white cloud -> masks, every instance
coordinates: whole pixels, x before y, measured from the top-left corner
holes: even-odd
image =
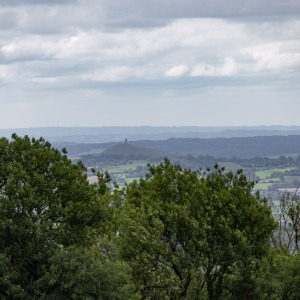
[[[189,68],[188,66],[184,65],[177,65],[172,67],[165,72],[165,76],[170,77],[179,77],[184,75],[188,72]]]
[[[296,42],[298,45],[298,52],[293,51],[289,51],[289,49],[282,49],[281,45],[284,43],[280,43],[272,43],[259,45],[245,48],[241,49],[241,53],[250,57],[254,60],[251,68],[253,72],[259,72],[272,71],[274,72],[283,70],[282,71],[290,69],[297,69],[300,65],[300,42]]]
[[[201,63],[196,66],[192,71],[190,75],[193,77],[200,76],[228,76],[237,74],[238,70],[238,65],[234,60],[233,58],[229,57],[225,58],[225,59],[224,63],[220,65],[216,65]]]
[[[85,80],[98,81],[107,81],[109,82],[118,81],[130,78],[130,77],[134,76],[134,71],[131,69],[127,67],[123,67],[119,66],[121,67],[110,68],[102,70],[97,71],[89,74],[85,74],[81,77]]]
[[[300,43],[296,40],[296,35],[289,34],[289,39],[276,41],[267,39],[256,34],[257,29],[251,31],[241,22],[228,22],[217,19],[188,19],[174,21],[166,26],[144,30],[139,28],[133,28],[120,31],[105,31],[96,28],[88,30],[77,30],[67,33],[48,35],[29,34],[13,39],[3,39],[0,43],[0,64],[2,59],[7,62],[16,63],[21,65],[27,61],[33,63],[26,63],[27,74],[31,74],[35,77],[53,77],[54,67],[60,65],[60,69],[65,68],[69,76],[74,72],[73,76],[80,78],[98,80],[126,80],[131,78],[148,79],[160,79],[163,75],[167,77],[180,77],[186,75],[190,71],[190,76],[220,76],[257,73],[272,69],[275,73],[287,68],[297,68],[300,50]],[[37,61],[41,61],[40,68],[43,73],[38,75]],[[297,33],[297,22],[293,22],[293,27]],[[174,61],[179,61],[182,63],[174,66]],[[287,24],[282,29],[286,31]],[[275,31],[280,32],[280,26]]]

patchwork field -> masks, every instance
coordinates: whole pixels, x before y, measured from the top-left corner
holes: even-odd
[[[271,168],[273,169],[269,169],[261,170],[256,172],[256,176],[260,178],[261,179],[268,178],[272,177],[272,174],[275,173],[284,173],[284,172],[296,169],[297,168]]]

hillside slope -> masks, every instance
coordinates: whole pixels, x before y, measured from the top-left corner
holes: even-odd
[[[275,136],[253,137],[229,138],[197,139],[199,138],[172,138],[167,140],[157,141],[137,141],[132,143],[135,145],[150,148],[169,153],[200,155],[208,155],[216,157],[226,157],[230,158],[235,156],[242,158],[265,157],[285,155],[296,154],[300,153],[300,135],[292,135],[290,136]]]

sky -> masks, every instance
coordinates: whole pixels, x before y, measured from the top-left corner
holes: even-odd
[[[93,0],[0,0],[0,128],[16,128],[60,126],[223,126],[284,125],[300,125],[300,0]]]

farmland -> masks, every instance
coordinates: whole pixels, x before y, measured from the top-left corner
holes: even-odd
[[[195,171],[202,169],[211,168],[217,163],[220,167],[224,167],[226,171],[231,171],[234,173],[241,168],[248,178],[256,182],[255,189],[262,191],[299,187],[300,181],[300,157],[299,152],[300,138],[297,136],[268,136],[266,137],[220,138],[205,139],[187,138],[173,138],[166,140],[144,140],[116,142],[85,144],[71,144],[67,149],[74,161],[80,159],[89,168],[94,168],[99,171],[108,171],[113,180],[120,185],[124,185],[125,183],[144,176],[147,171],[147,163],[156,164],[163,161],[166,156],[172,163],[179,164],[181,167]]]
[[[170,155],[168,158],[174,163],[180,164],[183,167],[197,171],[201,169],[211,168],[216,162],[220,167],[224,167],[226,171],[231,171],[234,173],[241,168],[248,178],[255,181],[255,190],[263,191],[274,190],[281,188],[297,188],[300,183],[300,177],[298,174],[298,167],[296,167],[297,162],[294,160],[294,166],[287,166],[286,161],[282,163],[282,167],[271,168],[262,166],[260,160],[259,166],[255,166],[255,164],[249,167],[249,161],[245,159],[239,162],[227,160],[225,161],[221,159],[210,157],[195,157],[190,155],[186,156],[178,156]],[[147,163],[155,164],[160,162],[164,159],[159,157],[146,159],[130,159],[127,157],[119,157],[119,161],[114,155],[112,161],[109,160],[109,156],[106,156],[104,160],[99,159],[97,160],[93,159],[91,167],[95,167],[100,171],[108,171],[113,181],[121,185],[132,182],[133,180],[144,176],[147,171]],[[278,165],[278,159],[274,158],[272,159],[274,164]],[[292,164],[290,160],[287,160],[288,164]]]
[[[274,173],[283,173],[287,171],[290,171],[295,169],[297,168],[272,168],[274,169],[269,169],[258,171],[256,173],[256,177],[257,175],[260,179],[271,178]]]

